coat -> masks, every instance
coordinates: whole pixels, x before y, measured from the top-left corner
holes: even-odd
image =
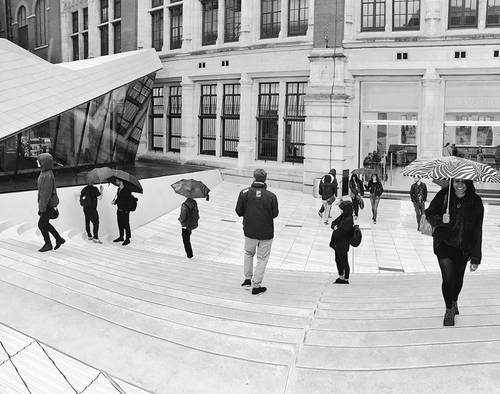
[[[370,196],[374,196],[379,197],[381,196],[384,190],[383,191],[383,187],[380,181],[374,183],[372,179],[370,179],[367,185],[366,190],[369,191],[370,195]]]
[[[349,187],[352,199],[358,195],[364,196],[364,192],[363,183],[360,179],[353,179],[351,178],[349,182]]]
[[[243,189],[240,193],[237,202],[235,210],[238,216],[243,218],[243,229],[246,237],[259,240],[268,240],[274,238],[274,227],[273,220],[279,215],[277,196],[266,189],[266,184],[262,182],[254,182],[251,187]]]
[[[352,214],[352,210],[350,213],[351,214],[344,212],[340,215],[332,222],[331,227],[333,230],[330,242],[330,247],[334,249],[339,253],[348,253],[350,245],[349,241],[353,234],[354,228],[354,222]]]
[[[130,211],[130,202],[132,195],[129,189],[128,190],[126,186],[124,186],[121,190],[119,189],[115,198],[114,203],[115,204],[117,205],[117,209],[121,211]]]
[[[41,168],[40,174],[37,180],[38,196],[38,211],[41,213],[46,212],[48,207],[53,208],[57,207],[59,200],[57,194],[54,175],[52,170],[53,166],[53,159],[51,155],[47,153],[42,153],[37,158]]]
[[[410,191],[410,197],[412,202],[416,204],[423,202],[425,202],[427,198],[427,188],[425,184],[426,183],[420,182],[420,185],[416,182],[411,186]],[[419,194],[423,195],[422,196],[422,201],[419,201]]]
[[[197,203],[193,198],[187,198],[185,202],[182,203],[181,208],[180,215],[178,219],[181,224],[182,228],[187,228],[185,229],[192,230],[198,228],[199,213]]]
[[[322,177],[319,187],[319,193],[322,197],[322,200],[326,200],[333,199],[337,197],[338,185],[335,174],[330,173]]]

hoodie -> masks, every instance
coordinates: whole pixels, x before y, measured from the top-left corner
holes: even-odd
[[[343,201],[339,204],[339,208],[342,210],[342,214],[337,217],[332,223],[331,227],[333,230],[330,243],[330,247],[334,249],[340,253],[347,253],[349,249],[349,239],[352,237],[354,229],[353,210],[353,206],[352,202],[348,201]]]
[[[37,181],[38,193],[38,212],[46,212],[48,207],[56,208],[59,202],[57,194],[54,175],[52,170],[53,166],[53,157],[48,153],[42,153],[37,158],[40,165],[41,171]]]
[[[319,193],[322,197],[322,200],[330,200],[328,199],[334,200],[337,196],[338,184],[336,178],[336,169],[331,169],[328,174],[322,177],[319,187]]]
[[[198,227],[199,213],[197,202],[191,198],[187,198],[181,206],[181,210],[180,215],[178,219],[180,222],[182,227],[187,229],[192,230]]]

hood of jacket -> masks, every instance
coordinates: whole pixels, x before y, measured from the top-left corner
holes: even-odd
[[[353,206],[352,202],[348,201],[343,201],[339,204],[339,208],[341,209],[344,216],[344,217],[351,216],[352,216],[353,212]]]
[[[329,174],[333,175],[335,178],[336,174],[336,170],[335,169],[331,169],[329,172]]]
[[[53,169],[53,156],[48,153],[41,153],[37,158],[37,159],[40,164],[41,171],[48,171]]]
[[[184,203],[185,204],[189,207],[187,208],[193,209],[194,209],[194,208],[197,204],[195,200],[191,198],[187,198]]]

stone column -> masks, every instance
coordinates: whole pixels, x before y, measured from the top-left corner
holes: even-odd
[[[167,52],[170,48],[170,22],[171,24],[170,15],[170,8],[166,7],[164,7],[163,13],[163,44],[161,52],[163,53]]]
[[[240,33],[239,42],[243,45],[248,45],[251,41],[251,32],[252,14],[252,10],[253,4],[249,1],[242,1],[241,6],[241,16]]]
[[[152,31],[151,30],[151,17],[148,11],[149,7],[150,9],[151,2],[147,0],[138,0],[138,4],[137,8],[138,16],[137,32],[138,36],[137,43],[138,49],[150,48],[152,43],[151,38]],[[98,2],[94,0],[97,6]]]
[[[288,33],[288,0],[281,0],[281,11],[280,32],[278,37],[281,38],[287,37]]]
[[[217,25],[217,36],[216,45],[222,45],[224,42],[224,31],[225,9],[225,0],[218,0],[218,4]]]
[[[286,82],[282,80],[279,84],[279,91],[278,124],[278,130],[277,153],[277,163],[281,163],[284,162],[284,149],[285,129],[284,122],[285,110]]]
[[[111,54],[115,53],[114,42],[114,25],[110,22],[115,19],[114,18],[114,1],[109,1],[108,4],[108,53]]]
[[[240,81],[240,124],[238,149],[238,168],[240,169],[247,168],[254,161],[255,155],[255,149],[253,132],[252,131],[255,127],[255,119],[252,115],[253,106],[252,105],[253,83],[252,79],[246,74],[242,74]]]
[[[442,111],[443,107],[443,98],[441,92],[441,88],[442,80],[435,69],[427,69],[422,81],[422,93],[421,118],[419,122],[419,128],[417,131],[417,157],[420,159],[428,159],[442,156],[443,134],[443,123],[444,115]]]
[[[183,13],[182,20],[183,25],[182,42],[182,49],[188,51],[192,50],[192,42],[194,23],[196,19],[194,13],[194,2],[199,0],[184,0],[182,7],[183,7]]]
[[[89,58],[94,58],[100,56],[100,31],[98,27],[97,27],[100,22],[99,9],[99,0],[89,0],[88,7],[88,26],[89,54]]]
[[[189,77],[183,76],[181,84],[182,88],[182,134],[180,144],[180,156],[181,162],[185,162],[189,160],[194,159],[197,155],[197,130],[198,128],[197,124],[195,90],[195,84]]]
[[[309,0],[308,9],[308,24],[307,35],[307,39],[312,41],[314,36],[314,17],[315,7],[314,9],[315,0]]]
[[[441,10],[442,4],[440,0],[428,0],[422,4],[424,8],[422,14],[424,15],[423,26],[423,30],[425,35],[430,36],[434,36],[438,35],[441,31]]]
[[[217,115],[215,125],[216,132],[215,153],[215,157],[221,157],[222,153],[221,147],[222,135],[222,117],[223,95],[223,82],[218,80],[216,90],[217,97],[216,106],[216,113]]]

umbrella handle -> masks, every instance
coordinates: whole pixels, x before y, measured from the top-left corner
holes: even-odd
[[[452,179],[450,177],[449,182],[449,187],[448,196],[447,207],[445,213],[448,213],[449,211],[450,202],[451,190],[452,185],[451,184]]]

